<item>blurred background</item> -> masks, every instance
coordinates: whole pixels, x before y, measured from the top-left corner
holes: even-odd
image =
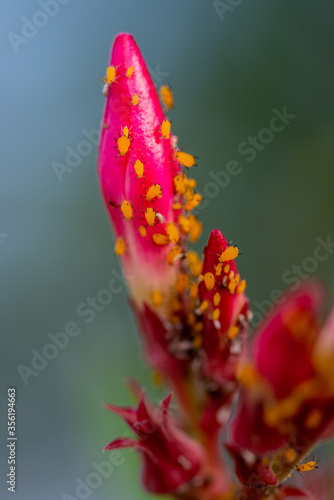
[[[7,499],[6,400],[8,386],[17,388],[17,500],[129,499],[149,499],[138,484],[138,461],[134,453],[124,450],[119,457],[101,453],[104,445],[126,430],[120,419],[103,409],[102,403],[128,404],[132,401],[124,387],[124,379],[129,373],[147,386],[154,400],[164,395],[152,389],[149,371],[140,358],[138,341],[123,285],[109,304],[100,306],[88,324],[77,308],[105,288],[112,274],[118,277],[119,265],[113,250],[113,238],[100,197],[96,173],[96,140],[104,105],[101,79],[108,63],[111,44],[118,31],[132,32],[149,66],[156,86],[166,82],[174,88],[175,108],[169,115],[180,144],[199,157],[199,167],[193,172],[206,202],[198,213],[206,228],[196,248],[201,252],[211,228],[216,227],[241,248],[240,266],[257,321],[272,302],[271,293],[310,275],[324,279],[333,300],[334,282],[334,255],[329,248],[322,262],[313,257],[320,240],[334,239],[333,56],[334,33],[333,28],[334,4],[326,1],[290,0],[223,2],[186,0],[154,1],[18,0],[2,4],[1,29],[1,133],[2,145],[0,239],[1,289],[1,459],[0,496]],[[67,345],[58,348],[46,347],[55,335],[66,330],[74,333]],[[269,129],[273,115],[285,112],[289,114],[279,132]],[[228,161],[238,161],[238,175],[226,175]],[[103,477],[95,472],[103,460],[112,464]],[[43,362],[40,356],[44,349],[49,359]],[[214,174],[225,182],[213,183]]]

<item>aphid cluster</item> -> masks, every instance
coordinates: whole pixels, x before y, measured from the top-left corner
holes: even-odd
[[[190,327],[191,347],[195,345],[197,349],[201,346],[201,333],[205,317],[212,321],[218,330],[220,326],[220,306],[222,289],[236,295],[244,291],[246,283],[236,271],[234,260],[239,254],[238,247],[229,245],[217,257],[215,266],[202,275],[203,261],[194,251],[186,251],[186,241],[196,242],[202,232],[202,224],[191,211],[199,205],[202,199],[201,195],[196,192],[196,180],[187,176],[188,171],[196,164],[195,156],[178,149],[171,132],[171,121],[164,117],[156,132],[152,130],[152,134],[157,133],[158,141],[169,141],[171,149],[170,162],[174,165],[173,190],[174,194],[172,219],[159,211],[162,204],[158,201],[164,197],[163,187],[152,178],[146,179],[145,159],[142,152],[136,148],[135,135],[126,123],[117,134],[115,147],[120,169],[130,164],[136,180],[137,200],[121,199],[118,207],[112,207],[119,210],[126,224],[132,223],[139,236],[156,247],[156,251],[165,251],[168,265],[177,267],[178,273],[175,284],[173,298],[165,299],[160,290],[152,290],[151,303],[155,307],[167,306],[170,313],[169,318],[171,323],[185,323]],[[164,109],[169,112],[174,106],[174,99],[171,89],[167,86],[161,86],[160,95]],[[109,87],[123,75],[117,75],[117,69],[111,66],[107,70],[107,74],[104,80]],[[125,254],[127,250],[125,225],[125,235],[117,240],[115,250],[118,256]],[[236,324],[224,332],[231,340],[238,335],[239,328]],[[141,105],[140,96],[137,92],[130,97],[129,107]],[[205,300],[199,301],[199,287],[206,287]],[[134,70],[132,66],[125,71],[125,78],[133,78]],[[184,318],[184,299],[189,302],[188,317]],[[133,204],[138,205],[138,198],[141,204],[133,209]]]

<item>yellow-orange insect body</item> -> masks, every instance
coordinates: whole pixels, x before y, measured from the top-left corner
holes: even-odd
[[[146,227],[141,225],[138,229],[141,236],[146,237],[147,233],[147,231]]]
[[[156,233],[152,235],[153,242],[158,245],[166,245],[170,243],[169,237],[167,235],[159,233]]]
[[[126,125],[123,129],[123,133],[122,135],[128,138],[129,136],[129,129]]]
[[[173,178],[174,188],[177,194],[182,195],[185,193],[186,187],[185,177],[184,174],[178,174]]]
[[[126,155],[130,147],[131,142],[128,136],[123,135],[119,137],[117,141],[117,145],[119,152],[120,155],[122,156]]]
[[[149,201],[150,201],[155,198],[161,198],[162,196],[162,192],[161,187],[159,184],[155,184],[151,186],[150,186],[146,194],[146,200]]]
[[[184,208],[187,212],[192,210],[198,206],[202,200],[202,197],[200,193],[196,193],[191,200],[189,200],[185,203]]]
[[[318,462],[313,461],[309,461],[309,462],[295,466],[296,471],[299,472],[305,472],[310,471],[316,468],[318,468],[317,465]]]
[[[172,91],[170,87],[166,85],[162,85],[159,90],[160,96],[166,111],[173,109],[174,105],[174,99]]]
[[[125,250],[126,248],[124,239],[121,237],[119,237],[116,241],[115,248],[115,252],[118,256],[122,256],[125,252]]]
[[[132,99],[132,104],[134,105],[138,105],[139,100],[139,96],[138,94],[134,94],[133,98]]]
[[[170,135],[171,128],[171,124],[169,120],[167,119],[166,119],[162,122],[161,127],[161,132],[164,139],[169,139]]]
[[[128,78],[132,76],[134,70],[133,66],[130,66],[127,71],[126,73],[126,77],[128,77]]]
[[[183,166],[187,168],[189,168],[193,167],[196,163],[194,156],[191,155],[182,151],[176,151],[175,154],[175,156],[179,163]]]
[[[109,85],[115,80],[116,74],[116,68],[113,66],[109,66],[106,71],[106,75],[103,79],[103,82]]]
[[[156,212],[152,207],[148,207],[145,211],[145,218],[149,226],[153,226],[155,222],[156,216]]]
[[[134,164],[134,168],[137,176],[138,178],[142,178],[144,173],[144,166],[143,162],[138,159],[137,159]]]
[[[238,247],[234,246],[228,246],[222,253],[219,258],[219,261],[222,262],[226,262],[232,260],[234,260],[239,254],[239,252]]]
[[[169,238],[172,243],[176,243],[178,242],[180,237],[178,229],[176,226],[173,222],[168,222],[167,225],[166,231]]]
[[[130,220],[132,217],[133,211],[131,206],[129,202],[125,200],[126,201],[123,201],[120,207],[123,214],[126,220]]]
[[[210,291],[214,288],[215,284],[215,278],[213,274],[214,273],[208,272],[204,274],[204,282],[208,291]]]

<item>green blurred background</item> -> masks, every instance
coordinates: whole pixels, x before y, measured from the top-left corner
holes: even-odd
[[[2,6],[1,31],[2,163],[0,233],[2,347],[1,352],[1,458],[0,497],[6,498],[6,396],[8,386],[17,388],[18,461],[17,500],[92,498],[96,500],[133,498],[150,499],[138,486],[138,463],[135,454],[125,450],[106,479],[94,483],[94,464],[111,458],[102,452],[103,445],[126,430],[120,419],[103,409],[101,403],[128,404],[132,401],[122,382],[130,374],[149,387],[149,372],[141,360],[137,337],[124,289],[88,323],[76,313],[77,306],[107,286],[111,272],[120,271],[113,249],[113,237],[101,202],[96,173],[96,146],[86,149],[71,173],[65,173],[60,183],[53,168],[54,162],[65,164],[66,148],[80,149],[85,132],[98,129],[104,105],[101,84],[113,39],[119,31],[132,32],[152,72],[155,82],[173,85],[176,109],[169,114],[181,146],[199,157],[195,178],[208,203],[198,214],[206,225],[197,250],[204,246],[211,228],[217,227],[241,248],[240,271],[248,282],[248,293],[254,305],[268,299],[273,290],[286,288],[283,272],[295,276],[292,266],[306,266],[326,282],[333,299],[334,283],[334,255],[319,263],[311,260],[319,238],[334,237],[333,218],[333,154],[333,29],[334,5],[328,1],[291,0],[225,2],[227,9],[214,2],[187,0],[64,1],[57,3],[58,12],[40,16],[41,4],[32,0],[5,1]],[[68,322],[76,322],[81,332],[40,371],[28,377],[25,385],[17,369],[20,364],[31,368],[32,348],[40,352],[50,341],[48,334],[62,332]],[[251,136],[269,137],[262,129],[268,127],[275,108],[282,111],[284,107],[296,117],[280,133],[276,133],[250,163],[238,147]],[[208,188],[212,172],[224,171],[229,160],[237,160],[243,172],[231,178],[227,188]],[[86,485],[88,476],[96,487],[75,494],[78,477]],[[27,20],[35,22],[41,27],[26,29]],[[150,388],[153,397],[163,396]]]

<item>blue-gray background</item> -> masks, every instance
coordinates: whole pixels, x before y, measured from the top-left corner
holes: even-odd
[[[65,164],[66,148],[78,149],[86,131],[98,129],[104,104],[101,85],[113,39],[120,30],[133,33],[157,83],[170,83],[174,89],[176,108],[170,115],[181,145],[201,159],[195,173],[201,192],[210,181],[210,172],[221,172],[232,158],[240,163],[243,172],[231,178],[228,187],[220,189],[199,214],[206,226],[198,248],[205,244],[210,228],[218,227],[243,250],[239,265],[252,300],[267,300],[274,289],[283,289],[282,275],[297,265],[309,264],[319,238],[334,237],[333,214],[333,28],[334,5],[328,1],[290,0],[224,2],[235,6],[219,12],[211,1],[88,0],[63,2],[54,17],[35,15],[42,7],[34,0],[3,1],[1,23],[1,204],[0,229],[1,297],[1,459],[0,496],[6,498],[6,395],[9,385],[17,388],[18,462],[17,500],[81,498],[75,494],[76,478],[85,482],[97,463],[110,458],[102,453],[103,445],[126,429],[120,420],[102,408],[102,403],[128,404],[131,400],[123,386],[123,380],[129,373],[149,386],[149,372],[140,359],[138,340],[123,290],[88,323],[75,312],[78,305],[105,288],[118,263],[113,251],[113,239],[100,198],[96,175],[96,146],[87,156],[78,158],[78,166],[59,181],[52,166],[56,161]],[[112,473],[84,498],[104,499],[149,498],[137,484],[138,464],[135,454],[125,451]],[[76,322],[82,330],[46,367],[23,383],[16,366],[31,366],[32,348],[40,352],[50,340],[47,334],[61,332],[69,321]],[[269,125],[273,108],[297,115],[251,162],[237,151],[240,144]],[[309,274],[320,276],[333,292],[334,256],[328,253],[328,259],[317,263]],[[11,32],[22,37],[23,17],[44,25],[14,44]]]

